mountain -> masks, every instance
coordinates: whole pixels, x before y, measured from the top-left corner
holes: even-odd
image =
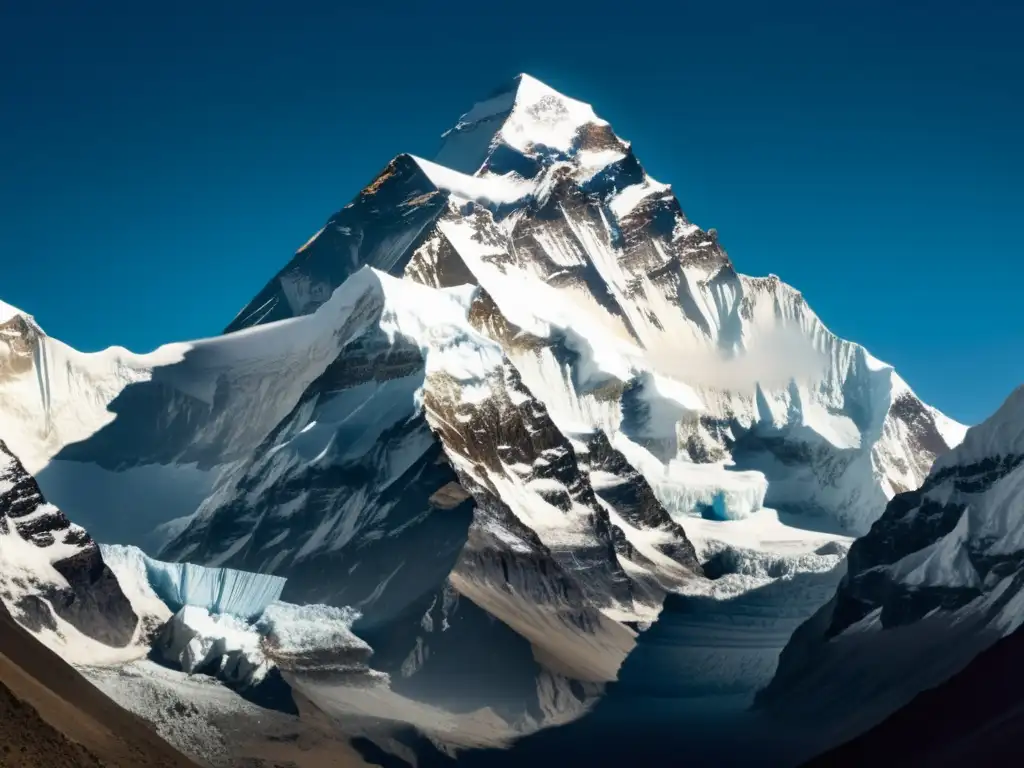
[[[795,632],[781,657],[777,674],[760,699],[765,707],[814,710],[820,715],[830,715],[827,700],[836,685],[844,691],[843,709],[861,713],[843,731],[847,737],[864,730],[926,688],[937,685],[971,662],[966,671],[940,689],[921,696],[906,712],[948,708],[948,695],[993,674],[992,659],[1004,658],[1020,641],[1006,640],[988,654],[977,655],[1004,636],[1017,634],[1024,617],[1024,525],[1024,386],[1013,393],[993,416],[968,431],[961,445],[939,459],[919,489],[895,496],[867,534],[855,542],[849,552],[847,573],[833,598]],[[899,728],[885,724],[877,733],[897,733]]]
[[[522,74],[507,88],[473,107],[446,136],[436,163],[401,154],[352,202],[336,214],[228,326],[229,331],[312,312],[357,268],[366,265],[434,287],[477,284],[496,319],[479,318],[487,332],[504,347],[526,383],[565,427],[580,426],[630,438],[639,456],[700,466],[688,484],[712,486],[700,494],[713,499],[715,486],[728,488],[729,516],[740,516],[764,503],[778,508],[826,515],[855,532],[865,532],[890,495],[919,486],[933,459],[962,438],[962,428],[921,403],[892,369],[826,330],[799,293],[775,277],[749,278],[737,274],[714,233],[688,222],[670,188],[648,177],[631,150],[592,109]],[[714,471],[731,455],[737,469],[758,472],[750,477]]]
[[[84,529],[71,523],[61,511],[45,501],[38,485],[0,439],[0,598],[18,617],[20,622],[35,631],[48,630],[59,635],[68,628],[106,645],[123,646],[132,641],[138,618],[114,575],[103,561],[99,548]]]
[[[892,496],[922,484],[934,460],[960,441],[964,429],[918,399],[892,368],[828,331],[796,290],[774,276],[754,279],[738,273],[713,232],[688,221],[670,187],[649,177],[626,142],[589,107],[523,74],[462,116],[433,161],[401,154],[317,233],[216,338],[165,346],[144,356],[118,348],[85,355],[49,337],[24,313],[4,305],[0,317],[1,433],[48,496],[105,543],[136,544],[162,559],[287,577],[282,599],[358,610],[352,630],[373,648],[372,664],[391,676],[390,692],[341,696],[321,679],[293,679],[301,694],[334,717],[362,714],[412,724],[449,748],[499,744],[516,735],[577,717],[595,702],[670,594],[685,603],[700,639],[686,660],[716,658],[715,678],[694,685],[745,693],[766,682],[788,627],[813,611],[817,594],[833,588],[849,536],[866,533]],[[723,656],[714,645],[725,626],[739,638]],[[745,594],[777,584],[747,604]]]

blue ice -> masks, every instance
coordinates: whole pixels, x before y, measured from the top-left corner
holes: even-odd
[[[188,563],[167,563],[146,557],[144,561],[148,580],[154,591],[172,610],[176,611],[187,605],[201,607],[214,614],[229,614],[248,619],[254,619],[261,615],[266,607],[280,598],[286,581],[283,577],[237,570],[229,568],[214,568]]]

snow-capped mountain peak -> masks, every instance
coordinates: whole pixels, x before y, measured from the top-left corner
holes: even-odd
[[[614,678],[639,629],[655,619],[668,592],[712,591],[689,533],[696,529],[720,570],[759,556],[729,554],[745,536],[718,543],[710,528],[797,520],[795,558],[831,566],[840,550],[802,552],[811,530],[867,531],[894,493],[919,485],[934,460],[957,440],[957,427],[916,397],[890,367],[828,330],[797,290],[775,277],[749,277],[738,273],[715,235],[688,220],[669,186],[652,180],[628,145],[590,107],[525,76],[464,114],[433,161],[401,153],[309,240],[217,337],[132,356],[126,352],[82,356],[51,340],[22,358],[17,376],[0,377],[0,394],[18,402],[17,419],[0,412],[18,453],[38,458],[40,486],[106,542],[140,544],[165,559],[286,576],[284,599],[357,608],[358,627],[384,669],[413,687],[454,656],[468,669],[485,635],[510,652],[546,716],[581,706],[600,684]],[[57,429],[35,427],[54,415]]]
[[[470,174],[481,171],[500,146],[531,157],[554,153],[565,155],[575,149],[581,132],[588,126],[607,128],[607,123],[599,118],[590,105],[566,96],[527,74],[519,74],[513,81],[486,100],[477,103],[463,115],[455,126],[444,134],[444,143],[436,159],[442,165]]]

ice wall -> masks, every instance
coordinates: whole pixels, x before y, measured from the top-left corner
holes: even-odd
[[[129,578],[146,585],[174,612],[186,606],[200,607],[212,614],[228,614],[250,620],[257,619],[272,602],[279,599],[286,582],[285,578],[271,575],[254,573],[227,568],[213,568],[187,563],[168,563],[151,558],[134,546],[105,546],[101,548],[105,560],[119,567],[112,566],[120,581]]]
[[[659,501],[676,521],[683,525],[690,517],[697,516],[720,521],[746,519],[763,508],[768,486],[767,476],[758,471],[737,471],[720,463],[701,464],[673,459],[666,464],[622,434],[617,434],[613,444],[647,479]]]

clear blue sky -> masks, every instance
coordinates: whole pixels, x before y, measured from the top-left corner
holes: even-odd
[[[367,2],[181,2],[9,0],[0,4],[0,297],[34,314],[49,333],[87,351],[118,343],[143,352],[163,342],[217,333],[304,241],[400,151],[432,156],[440,135],[470,104],[522,70],[596,106],[656,178],[673,184],[691,220],[718,230],[738,269],[749,274],[775,273],[801,290],[828,326],[894,364],[922,396],[956,418],[973,423],[992,411],[1024,376],[1024,272],[1021,239],[1024,167],[1023,12],[1018,1],[680,2]]]

